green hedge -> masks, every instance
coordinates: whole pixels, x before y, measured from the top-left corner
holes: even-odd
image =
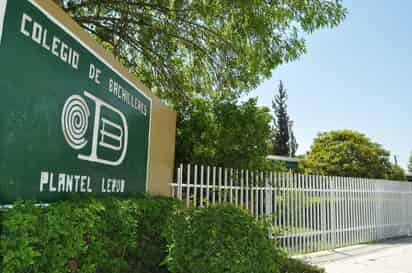
[[[166,273],[240,273],[244,272],[257,273],[323,273],[320,269],[306,265],[299,261],[291,260],[268,239],[268,227],[263,222],[258,222],[244,211],[228,205],[196,209],[184,209],[181,203],[171,198],[153,197],[123,199],[117,198],[77,200],[60,202],[41,208],[30,202],[17,202],[12,209],[0,214],[1,236],[0,240],[1,272],[6,273]]]
[[[263,223],[255,221],[254,217],[242,210],[233,206],[221,205],[213,207],[186,210],[172,219],[167,236],[170,246],[167,262],[170,270],[174,273],[255,273],[279,273],[280,262],[285,256],[283,252],[276,248],[273,240],[268,239],[268,226]]]
[[[7,273],[23,272],[28,273],[61,273],[65,272],[94,273],[122,273],[137,272],[142,273],[167,272],[165,266],[158,266],[165,258],[167,251],[167,244],[162,233],[170,217],[181,204],[170,198],[148,198],[135,199],[94,199],[59,202],[44,208],[40,208],[29,202],[19,202],[5,214],[2,224],[2,230],[0,248],[2,259],[2,272]]]

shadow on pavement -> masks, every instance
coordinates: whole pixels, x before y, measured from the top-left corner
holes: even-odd
[[[303,260],[312,264],[321,265],[328,263],[334,262],[341,261],[352,258],[370,254],[404,245],[412,245],[412,237],[401,237],[399,238],[394,238],[376,242],[356,245],[333,250],[314,253],[298,256],[295,257]]]

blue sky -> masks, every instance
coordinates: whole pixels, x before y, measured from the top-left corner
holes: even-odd
[[[298,154],[307,151],[318,132],[336,129],[352,129],[364,133],[374,141],[380,143],[393,155],[397,155],[401,165],[406,168],[410,150],[412,150],[412,94],[411,90],[412,76],[412,15],[412,1],[400,0],[344,0],[344,4],[349,12],[345,21],[337,28],[320,30],[306,38],[308,53],[296,61],[282,66],[273,72],[272,78],[264,82],[249,95],[259,97],[258,104],[270,107],[272,98],[279,80],[283,80],[288,92],[288,110],[291,117],[295,122],[294,131],[299,144]]]

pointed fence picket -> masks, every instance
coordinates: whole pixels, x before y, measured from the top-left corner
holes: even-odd
[[[172,184],[173,196],[185,202],[187,207],[200,207],[223,203],[230,203],[248,211],[255,217],[268,219],[273,224],[273,232],[272,237],[291,254],[300,254],[331,249],[354,244],[394,237],[412,235],[412,183],[395,181],[342,177],[334,177],[307,175],[292,173],[283,173],[230,169],[212,166],[185,165],[181,164],[177,170],[177,181]]]

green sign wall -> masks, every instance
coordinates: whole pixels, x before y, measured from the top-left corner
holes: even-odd
[[[43,202],[50,202],[66,198],[74,194],[90,194],[101,195],[118,194],[123,195],[147,191],[149,137],[152,100],[84,44],[73,34],[32,0],[0,0],[0,204],[6,204],[18,199],[33,199]]]

